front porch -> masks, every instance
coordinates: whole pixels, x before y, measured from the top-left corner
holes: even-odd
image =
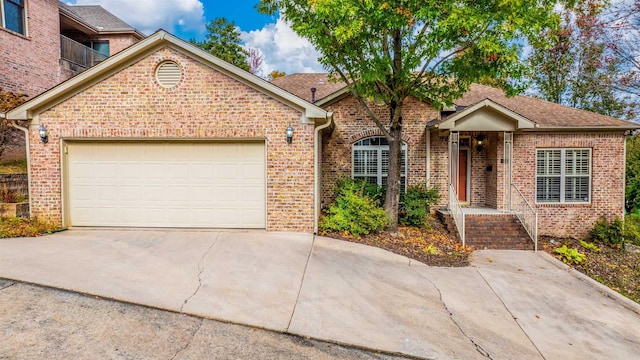
[[[535,128],[535,124],[519,115],[489,100],[485,100],[458,112],[445,117],[443,121],[431,127],[430,131],[437,131],[438,137],[447,141],[447,163],[448,177],[447,196],[448,204],[447,211],[452,219],[451,233],[456,232],[463,246],[470,245],[482,248],[523,248],[537,250],[537,214],[512,181],[514,132]]]

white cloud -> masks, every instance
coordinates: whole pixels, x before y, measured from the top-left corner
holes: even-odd
[[[279,18],[275,24],[267,24],[261,29],[248,32],[241,32],[242,39],[245,43],[245,46],[251,48],[258,48],[264,55],[264,59],[262,67],[262,73],[267,74],[275,70],[282,71],[288,74],[310,72],[324,72],[322,65],[317,60],[320,54],[308,40],[300,37],[295,33],[287,22]]]
[[[174,34],[178,30],[187,32],[190,31],[198,33],[202,33],[206,30],[204,14],[204,7],[202,2],[198,0],[165,0],[161,1],[153,0],[77,0],[71,2],[77,5],[100,5],[132,26],[146,34],[150,34],[161,28]]]

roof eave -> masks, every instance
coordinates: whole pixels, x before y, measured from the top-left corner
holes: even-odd
[[[533,129],[537,127],[536,123],[521,115],[489,99],[486,99],[481,101],[447,117],[444,121],[430,125],[447,131],[455,128],[455,122],[467,116],[480,109],[489,108],[498,112],[507,117],[512,119],[517,122],[518,126],[517,127],[518,130],[525,129]]]

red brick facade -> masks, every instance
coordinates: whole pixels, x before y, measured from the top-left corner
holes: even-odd
[[[322,203],[323,207],[329,204],[333,196],[332,192],[337,180],[343,176],[351,176],[352,162],[352,145],[359,140],[373,136],[380,136],[381,132],[353,97],[351,96],[325,107],[329,111],[333,112],[335,127],[331,133],[326,132],[323,138],[322,171]],[[403,116],[403,138],[407,146],[407,180],[409,185],[426,184],[426,132],[425,123],[438,117],[438,112],[425,103],[409,98],[404,105]],[[388,118],[389,112],[385,106],[370,105],[374,112],[382,119]]]
[[[59,1],[55,0],[29,0],[25,2],[26,22],[26,35],[19,34],[0,26],[0,88],[6,91],[25,94],[31,98],[76,75],[79,71],[71,71],[61,62],[60,53],[60,24]],[[105,40],[110,42],[110,56],[137,42],[139,40],[131,34],[103,34],[96,37],[88,38],[85,40]],[[75,40],[82,41],[81,37]]]
[[[613,133],[578,132],[553,133],[543,132],[515,133],[513,142],[512,181],[538,213],[538,227],[540,235],[584,238],[597,219],[604,216],[610,219],[623,216],[624,184],[625,168],[624,147],[625,137],[621,131]],[[592,148],[591,202],[584,204],[548,204],[536,203],[536,150],[542,148]],[[474,140],[479,133],[469,133],[461,132],[460,137],[470,136],[472,140],[471,164],[471,192],[470,205],[475,206],[502,209],[508,208],[508,200],[506,196],[504,154],[504,134],[499,132],[482,133],[486,144],[481,152],[473,146]],[[437,186],[444,197],[438,206],[446,207],[449,172],[448,153],[448,137],[446,133],[440,134],[434,129],[431,133],[431,154],[430,165],[431,184]]]
[[[32,97],[52,87],[61,82],[59,69],[60,49],[60,38],[58,4],[58,0],[31,0],[26,2],[26,35],[17,34],[0,26],[0,87],[7,91],[26,94]]]
[[[35,121],[31,127],[31,177],[32,185],[31,210],[33,216],[50,220],[60,224],[63,218],[62,180],[61,141],[65,139],[226,139],[244,140],[264,139],[267,151],[266,185],[267,189],[267,230],[312,232],[314,221],[314,124],[301,124],[301,113],[171,48],[163,48],[40,114],[37,120],[49,130],[49,144],[40,142]],[[165,60],[173,60],[181,66],[184,75],[177,87],[166,89],[157,84],[154,75],[157,64]],[[284,134],[288,124],[295,128],[293,144],[287,144]]]

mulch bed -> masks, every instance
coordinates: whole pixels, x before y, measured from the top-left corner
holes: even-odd
[[[539,240],[540,249],[543,249],[552,255],[560,259],[559,255],[552,253],[555,249],[565,245],[570,248],[576,249],[581,253],[586,255],[586,260],[579,264],[567,264],[579,271],[627,297],[635,301],[640,303],[640,247],[629,244],[626,245],[626,251],[619,247],[613,247],[597,244],[600,249],[599,251],[588,250],[582,246],[578,240],[570,238],[563,238],[541,237]]]
[[[398,232],[395,236],[386,232],[366,235],[359,237],[351,236],[347,234],[333,233],[321,234],[321,235],[343,240],[378,247],[432,266],[460,267],[469,265],[468,258],[473,249],[469,247],[463,249],[460,243],[452,238],[440,222],[435,219],[430,219],[430,229],[425,229],[400,226]]]

